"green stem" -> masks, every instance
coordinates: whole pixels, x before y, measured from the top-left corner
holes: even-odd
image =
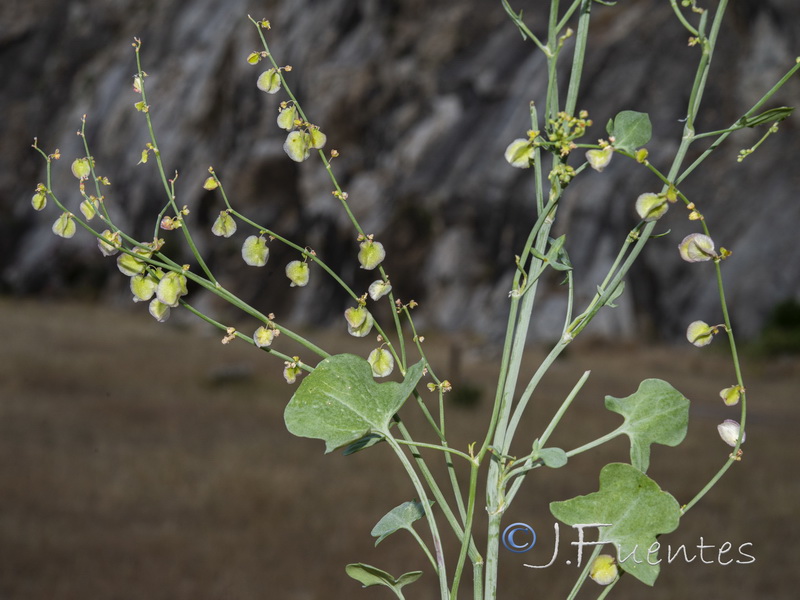
[[[361,238],[367,236],[352,211],[347,201],[347,193],[343,191],[332,169],[331,161],[321,148],[318,153],[335,189],[334,194],[340,202],[352,225]],[[283,88],[294,105],[303,121],[308,123],[309,121],[299,102],[289,86],[284,76],[284,70],[278,65],[270,51],[261,27],[258,22],[248,15],[248,19],[256,26],[259,38],[270,62],[278,74]],[[400,347],[400,355],[398,356],[393,346],[379,325],[375,324],[376,328],[389,345],[391,352],[402,369],[406,368],[405,342],[399,317],[396,311],[392,310],[393,319],[398,336],[398,343]],[[388,277],[383,267],[379,265],[378,270],[384,281],[388,281]],[[389,300],[394,306],[394,296],[390,292]]]
[[[406,456],[397,440],[386,430],[383,434],[403,466],[415,489],[423,506],[426,507],[425,514],[433,541],[435,560],[435,568],[438,576],[441,600],[449,600],[449,594],[443,546],[436,522],[429,508],[431,504],[424,487],[416,472]]]
[[[426,448],[454,454],[468,461],[470,464],[475,465],[475,459],[469,455],[465,453],[446,446],[443,446],[415,441],[409,441],[401,439],[396,439],[395,442],[405,445],[412,446],[415,448]]]
[[[670,3],[673,10],[681,24],[694,36],[698,36],[699,32],[691,25],[685,17],[680,9],[677,5],[677,0],[670,0]]]
[[[502,0],[503,7],[519,30],[524,40],[525,39],[530,38],[545,55],[549,55],[549,51],[547,47],[543,45],[537,37],[525,24],[522,19],[522,13],[516,14],[511,7],[507,0]]]
[[[586,53],[590,19],[590,11],[594,0],[583,0],[580,12],[571,72],[567,96],[565,102],[564,111],[571,116],[575,114],[576,107],[582,73]]]
[[[140,91],[145,108],[144,114],[160,177],[170,203],[176,215],[181,213],[175,201],[174,189],[171,185],[166,175],[159,147],[153,126],[144,83],[145,75],[141,65],[141,59],[140,55],[141,43],[137,41],[135,45],[135,54],[137,66],[137,72],[140,82]],[[193,240],[189,230],[188,226],[185,222],[181,228],[185,239],[193,255],[201,268],[211,282],[217,282],[197,248]]]
[[[800,68],[800,62],[798,62],[757,102],[743,115],[745,119],[755,115],[766,102],[780,89],[787,83],[789,79],[797,73]],[[716,148],[720,146],[734,130],[735,124],[730,131],[724,131],[721,136],[693,162],[690,166],[686,168],[676,180],[675,183],[677,185],[682,181],[702,163]],[[693,137],[698,140],[703,134]]]
[[[592,371],[586,370],[572,389],[551,421],[539,439],[540,446],[544,448],[550,436],[575,398],[582,388]]]
[[[574,600],[588,577],[594,560],[600,553],[602,546],[598,545],[594,549],[585,566],[575,583],[566,600]]]
[[[715,266],[717,282],[724,322],[728,337],[732,360],[734,367],[737,383],[742,391],[740,399],[741,406],[740,419],[740,433],[735,446],[728,459],[719,470],[709,481],[682,509],[682,515],[689,510],[712,489],[729,468],[739,460],[739,453],[745,432],[747,412],[747,401],[737,348],[732,328],[723,285],[720,263],[717,259]]]
[[[478,476],[479,464],[473,460],[470,469],[470,493],[468,501],[467,514],[467,518],[465,523],[460,552],[457,563],[451,588],[451,596],[453,600],[457,597],[457,593],[463,569],[468,552],[472,529],[475,509],[477,477]]]
[[[227,331],[228,327],[196,309],[185,301],[181,300],[180,302],[182,306],[204,321],[223,331]],[[275,356],[285,361],[294,362],[294,358],[278,351],[270,347],[262,347],[258,349]],[[254,346],[256,345],[252,337],[237,331],[235,333],[236,337]],[[312,372],[315,368],[302,362],[298,366],[308,372]]]
[[[419,452],[414,446],[412,437],[399,416],[395,415],[394,420],[400,433],[405,441],[410,442],[409,448],[416,463],[422,475],[449,525],[458,539],[463,541],[464,537],[464,532],[429,468]],[[483,560],[476,547],[473,540],[470,538],[470,557],[474,564],[482,564]]]
[[[422,549],[429,560],[434,570],[436,570],[437,566],[436,561],[425,543],[413,527],[408,528],[408,530],[412,535],[418,543]],[[430,507],[424,510],[430,510]]]
[[[624,429],[621,427],[611,432],[577,448],[566,452],[568,458],[582,453],[592,449],[614,439],[624,434]]]

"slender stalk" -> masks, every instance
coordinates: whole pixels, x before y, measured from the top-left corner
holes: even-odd
[[[600,553],[602,546],[599,545],[595,547],[586,564],[569,594],[566,600],[574,600],[588,577],[590,573],[593,561]]]
[[[135,53],[137,68],[137,75],[139,80],[140,92],[145,109],[144,114],[159,174],[167,196],[172,207],[176,214],[180,213],[175,198],[174,191],[166,175],[160,149],[156,138],[146,94],[144,81],[145,74],[142,68],[140,53],[142,43],[138,40],[135,44]],[[185,239],[193,255],[208,279],[216,284],[216,280],[195,245],[188,226],[184,223],[181,229]]]
[[[414,487],[421,503],[426,508],[425,514],[432,538],[434,549],[436,571],[439,582],[441,600],[449,600],[450,597],[444,553],[438,527],[430,509],[430,502],[422,482],[397,441],[389,432],[385,432],[385,438],[399,459]]]
[[[476,497],[476,487],[478,474],[479,464],[473,461],[471,465],[470,474],[470,493],[468,501],[467,512],[467,517],[464,528],[464,534],[451,588],[451,597],[455,600],[460,581],[461,576],[466,559],[469,545],[468,541],[472,531]]]

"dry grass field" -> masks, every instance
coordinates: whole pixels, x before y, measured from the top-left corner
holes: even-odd
[[[414,495],[386,447],[380,445],[352,456],[323,455],[320,441],[293,438],[283,427],[282,410],[292,390],[281,378],[282,364],[240,342],[223,347],[218,334],[195,326],[158,325],[141,306],[135,311],[89,305],[2,300],[0,312],[0,600],[327,600],[393,597],[387,589],[363,589],[343,573],[345,563],[363,561],[397,573],[427,566],[408,536],[398,533],[374,549],[369,529],[389,509]],[[665,566],[653,591],[629,577],[612,594],[611,598],[795,600],[800,588],[800,474],[800,362],[795,358],[771,362],[745,362],[751,408],[744,459],[683,521],[677,533],[662,537],[663,544],[733,544],[732,559],[739,545],[750,541],[753,564],[718,565],[715,548],[688,564],[679,560]],[[731,383],[730,367],[718,348],[571,348],[542,385],[535,415],[524,425],[532,440],[585,369],[593,373],[551,443],[572,448],[616,426],[620,417],[602,409],[603,395],[627,396],[647,377],[665,378],[693,401],[688,439],[678,449],[654,448],[650,475],[683,503],[724,461],[728,448],[717,438],[716,423],[737,413],[723,406],[716,393]],[[552,553],[553,522],[546,503],[597,490],[597,472],[606,462],[628,458],[624,441],[575,458],[563,470],[535,471],[507,514],[507,522],[526,521],[539,531],[541,545],[528,554],[503,553],[500,598],[564,598],[577,570],[561,561],[551,569],[529,570],[522,563],[545,564]],[[448,426],[457,445],[481,439],[496,360],[464,352],[464,383],[484,390],[484,398],[476,407],[452,406]],[[428,573],[408,590],[408,599],[435,599],[435,579]],[[432,334],[426,342],[432,355],[448,363],[449,349]],[[562,527],[562,559],[570,556],[569,540],[577,539]],[[410,405],[403,414],[412,429],[423,427]],[[600,590],[593,584],[578,597],[595,599]],[[338,336],[322,333],[329,349]],[[460,597],[470,598],[468,579]]]

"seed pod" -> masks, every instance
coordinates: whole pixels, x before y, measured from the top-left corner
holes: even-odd
[[[391,374],[394,368],[394,359],[391,353],[385,349],[381,348],[375,348],[369,355],[367,360],[371,366],[374,377],[385,377]]]
[[[88,179],[91,173],[91,166],[89,160],[86,158],[80,158],[73,161],[71,166],[71,170],[73,174],[77,179],[81,180]]]
[[[148,273],[140,273],[130,278],[130,288],[133,295],[133,302],[147,301],[151,300],[156,291],[158,285],[158,281]]]
[[[669,207],[666,198],[658,194],[650,193],[640,194],[636,201],[636,211],[643,220],[648,222],[657,220],[666,213]]]
[[[323,133],[322,133],[318,127],[311,127],[308,132],[309,147],[316,149],[320,149],[324,147],[327,140],[327,136]]]
[[[368,291],[370,298],[375,302],[392,291],[392,287],[389,283],[382,280],[376,280],[369,286]]]
[[[80,209],[87,221],[92,220],[95,216],[97,211],[95,202],[89,199],[85,199],[80,205]]]
[[[592,564],[590,571],[590,578],[602,586],[608,585],[614,581],[618,575],[618,568],[613,556],[606,554],[601,554],[596,557]]]
[[[727,387],[720,391],[720,396],[725,404],[725,405],[729,406],[733,406],[737,404],[740,400],[742,388],[738,385],[733,385],[735,386]]]
[[[47,201],[47,197],[45,193],[41,191],[37,191],[33,196],[31,200],[32,207],[37,211],[41,211],[46,207]]]
[[[514,140],[510,143],[505,152],[505,158],[510,165],[517,168],[529,168],[534,160],[535,150],[529,139],[519,139]]]
[[[203,188],[210,191],[216,189],[218,186],[217,180],[213,177],[209,177],[204,181]]]
[[[232,236],[236,232],[237,228],[236,222],[227,211],[221,211],[218,217],[212,226],[212,233],[217,236],[228,238]]]
[[[711,343],[715,332],[713,328],[703,321],[698,320],[693,322],[688,326],[686,336],[689,342],[698,347],[706,346]]]
[[[262,326],[257,329],[253,335],[253,339],[257,347],[261,348],[270,346],[274,339],[276,334],[276,330],[263,326]]]
[[[287,264],[285,271],[287,276],[291,282],[291,287],[296,287],[294,286],[302,287],[307,285],[309,281],[309,266],[306,262],[295,260]]]
[[[73,215],[67,212],[63,212],[52,226],[52,232],[61,237],[67,239],[72,238],[76,232],[76,226],[73,219]]]
[[[360,243],[360,250],[358,254],[358,259],[362,268],[366,270],[371,270],[377,267],[384,259],[386,255],[383,245],[379,242],[368,239]]]
[[[716,257],[714,241],[707,235],[697,233],[693,233],[685,237],[679,245],[679,252],[682,259],[690,263],[708,261]]]
[[[159,282],[156,289],[156,296],[160,302],[170,307],[177,307],[179,304],[179,299],[188,293],[186,276],[181,273],[170,271],[163,276]]]
[[[113,256],[119,251],[117,246],[119,246],[121,239],[120,233],[116,232],[112,233],[108,228],[101,233],[102,238],[98,238],[98,248],[104,256]]]
[[[598,172],[602,172],[608,165],[613,157],[614,151],[612,146],[606,146],[605,148],[599,149],[591,149],[586,152],[586,159],[591,167]]]
[[[736,421],[728,419],[717,426],[718,432],[722,440],[727,444],[735,448],[736,443],[738,440],[740,432],[740,424]],[[745,440],[746,434],[742,434],[742,444]]]
[[[266,239],[262,236],[251,235],[244,241],[241,252],[244,262],[251,266],[262,267],[267,263],[269,255],[269,250]]]
[[[369,334],[374,324],[374,318],[364,306],[350,308],[345,311],[345,315],[348,325],[348,333],[355,337],[364,337]]]
[[[280,89],[281,83],[280,76],[275,68],[271,68],[260,75],[257,81],[257,86],[260,90],[270,94],[276,93]]]
[[[157,299],[152,299],[149,305],[149,312],[157,321],[162,322],[166,321],[169,317],[170,313],[170,307],[162,303]]]
[[[117,262],[118,269],[126,276],[132,277],[144,271],[145,265],[144,261],[130,254],[124,253],[118,257]]]
[[[292,131],[295,127],[295,121],[297,118],[297,109],[293,104],[281,109],[277,118],[277,123],[279,127],[287,131]]]
[[[292,160],[296,162],[302,162],[310,157],[310,140],[307,133],[299,130],[289,132],[284,144],[283,149]]]
[[[285,379],[288,384],[292,384],[296,382],[297,376],[301,373],[301,368],[294,363],[286,363],[283,374]]]
[[[367,310],[364,306],[360,306],[356,307],[347,308],[344,314],[349,327],[358,327],[363,324],[369,314]]]

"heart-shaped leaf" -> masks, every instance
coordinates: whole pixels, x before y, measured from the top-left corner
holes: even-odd
[[[645,113],[630,110],[618,113],[615,118],[609,121],[607,125],[607,131],[609,135],[614,137],[613,147],[632,153],[648,143],[652,136],[652,128],[649,116]]]
[[[599,528],[598,542],[613,543],[617,551],[617,561],[620,567],[647,585],[653,585],[659,573],[659,567],[655,543],[658,535],[671,532],[678,527],[680,516],[680,506],[673,496],[661,490],[657,484],[633,466],[622,463],[612,463],[602,468],[599,478],[599,491],[583,496],[550,504],[550,510],[557,519],[569,525],[608,524]]]
[[[656,443],[674,447],[682,442],[685,437],[688,427],[689,400],[668,383],[657,379],[647,379],[642,382],[635,393],[625,398],[605,397],[606,408],[623,416],[625,420],[620,430],[630,438],[631,446],[631,465],[645,473],[649,465],[650,445]]]
[[[421,361],[409,368],[403,382],[375,383],[369,363],[361,357],[349,354],[342,354],[329,357],[320,362],[312,373],[305,378],[285,409],[284,418],[288,430],[296,436],[322,439],[326,444],[326,453],[355,441],[372,432],[386,437],[392,416],[397,412],[414,389],[422,376],[424,365]]]

